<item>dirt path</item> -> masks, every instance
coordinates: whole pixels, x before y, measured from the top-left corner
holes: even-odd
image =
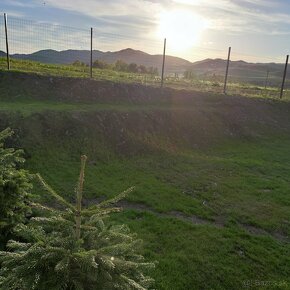
[[[159,217],[166,218],[175,218],[185,222],[188,222],[194,225],[206,225],[213,226],[218,228],[222,228],[226,227],[225,222],[225,218],[218,216],[213,220],[204,219],[195,215],[187,215],[179,211],[172,211],[165,213],[161,213],[150,207],[144,204],[140,203],[135,203],[129,202],[125,200],[121,200],[116,205],[125,209],[129,209],[141,212],[149,212]],[[280,242],[290,243],[290,238],[284,234],[278,231],[274,232],[269,232],[261,228],[250,225],[238,223],[238,226],[244,230],[249,234],[255,236],[263,236],[270,237]],[[86,200],[85,205],[92,205],[98,203],[103,199],[94,199],[92,200]]]

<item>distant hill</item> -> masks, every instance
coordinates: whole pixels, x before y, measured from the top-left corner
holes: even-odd
[[[284,68],[284,64],[270,63],[249,63],[241,60],[239,61],[231,61],[230,65],[229,74],[230,79],[258,84],[260,85],[264,83],[267,71],[268,69],[270,73],[269,80],[270,84],[275,85],[279,83],[283,73]],[[171,56],[166,56],[166,60],[165,71],[167,74],[172,73],[177,73],[181,74],[186,70],[192,71],[195,75],[206,78],[212,76],[219,76],[219,80],[224,77],[226,65],[226,60],[220,59],[205,59],[201,61],[191,62],[182,58]],[[121,59],[127,63],[136,63],[139,65],[144,65],[148,67],[152,66],[157,68],[161,73],[162,55],[152,55],[139,50],[128,48],[119,51],[111,52],[112,51],[105,52],[97,50],[93,50],[93,60],[102,60],[108,63],[113,63]],[[77,60],[88,63],[90,58],[90,51],[86,50],[69,50],[59,51],[47,49],[48,50],[42,50],[29,54],[14,54],[10,56],[13,58],[37,61],[46,63],[63,64],[70,64]],[[4,52],[0,50],[0,57],[7,56]]]
[[[250,63],[240,60],[238,61],[231,61],[230,63],[230,67],[231,71],[239,70],[252,71],[261,71],[264,73],[268,70],[273,72],[276,71],[280,71],[282,75],[284,65],[283,64],[271,63]],[[220,59],[205,59],[205,60],[194,62],[190,68],[194,70],[201,72],[199,73],[204,73],[208,71],[219,74],[224,74],[226,66],[226,60]]]
[[[0,51],[0,57],[6,57],[6,53],[2,51]]]
[[[284,64],[270,63],[250,63],[240,60],[238,61],[230,61],[229,73],[230,79],[240,81],[247,82],[259,85],[263,85],[265,82],[267,71],[269,71],[269,84],[275,85],[280,84],[283,73],[284,68]],[[226,67],[226,60],[220,59],[207,59],[193,63],[189,67],[188,69],[198,75],[211,76],[224,76]],[[290,72],[288,75],[288,79],[290,79]]]
[[[118,60],[122,60],[128,63],[132,63],[132,62],[149,67],[151,66],[156,67],[161,71],[162,59],[162,55],[153,55],[137,50],[128,48],[126,49],[114,52],[104,52],[97,50],[93,50],[93,60],[102,60],[108,63],[113,63]],[[88,63],[90,58],[90,51],[86,50],[67,50],[63,51],[47,50],[43,50],[30,54],[14,54],[10,56],[17,59],[33,60],[46,63],[63,64],[68,64],[72,63],[77,60]],[[168,73],[177,72],[182,73],[192,63],[184,59],[172,56],[167,56],[166,61],[166,72]],[[1,51],[0,54],[1,57]]]

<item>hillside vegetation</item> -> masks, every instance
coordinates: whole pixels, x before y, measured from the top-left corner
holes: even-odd
[[[240,60],[230,62],[230,69],[229,73],[231,81],[236,82],[250,83],[254,85],[264,86],[266,81],[267,71],[269,71],[268,80],[268,85],[277,87],[281,85],[284,68],[284,64],[280,63],[251,63]],[[181,75],[186,71],[191,71],[199,79],[208,79],[213,77],[224,78],[226,66],[226,60],[218,58],[214,59],[205,59],[200,61],[192,62],[182,58],[166,55],[165,74],[173,74],[177,73]],[[93,49],[92,56],[93,61],[101,61],[111,65],[119,60],[128,63],[134,63],[148,67],[156,67],[161,73],[162,65],[162,60],[163,56],[161,54],[153,55],[139,50],[135,50],[131,48],[127,48],[119,51],[109,51],[105,52]],[[31,61],[36,61],[48,64],[61,64],[68,65],[78,61],[82,62],[88,65],[90,58],[90,50],[68,50],[58,51],[50,49],[45,49],[29,54],[15,54],[11,55],[12,59]],[[0,50],[0,57],[4,57],[7,55]],[[286,83],[288,87],[290,80],[288,76]]]
[[[220,75],[222,66],[218,60],[219,71],[214,71],[210,72],[204,67],[204,63],[197,63],[198,69],[190,69],[183,74],[191,77],[183,77],[183,75],[167,76],[164,80],[164,87],[168,88],[172,88],[180,90],[189,90],[214,93],[222,93],[224,84],[224,74]],[[230,95],[240,95],[249,97],[276,98],[280,97],[280,85],[281,79],[276,77],[268,82],[268,88],[264,87],[264,71],[259,72],[257,82],[251,78],[258,75],[254,72],[244,72],[245,79],[238,76],[230,76],[226,92]],[[68,64],[60,65],[43,63],[34,61],[11,59],[11,69],[12,77],[14,77],[13,72],[22,72],[54,77],[63,77],[84,78],[88,79],[90,75],[90,70],[88,66]],[[160,88],[161,82],[161,78],[153,73],[133,73],[115,70],[110,68],[99,68],[93,67],[92,73],[93,79],[111,81],[115,83],[127,83],[141,84],[147,86]],[[7,70],[6,58],[0,57],[0,72]],[[288,88],[288,81],[286,81],[283,99],[290,99],[290,91]],[[201,75],[196,75],[195,72],[201,70]],[[5,77],[9,76],[9,73],[2,76]],[[211,67],[215,70],[216,66]],[[155,66],[150,68],[154,69]]]
[[[125,212],[113,216],[116,223],[125,223],[144,240],[144,255],[146,259],[159,261],[153,276],[156,281],[156,289],[240,289],[260,283],[259,289],[287,289],[290,284],[290,199],[289,195],[290,173],[290,104],[287,100],[279,101],[272,98],[229,96],[214,93],[156,88],[139,84],[38,75],[19,72],[6,73],[2,71],[0,77],[0,130],[9,126],[15,130],[15,136],[9,140],[9,144],[25,150],[28,169],[33,172],[39,172],[48,182],[68,199],[73,199],[73,183],[78,173],[79,155],[84,154],[89,156],[85,192],[85,204],[94,204],[131,186],[136,186],[136,191],[118,205],[124,206]],[[42,200],[54,205],[36,184],[33,191],[40,194]]]

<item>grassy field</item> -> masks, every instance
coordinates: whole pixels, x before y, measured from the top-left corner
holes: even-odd
[[[89,78],[89,67],[84,67],[69,65],[62,65],[46,64],[38,62],[23,60],[19,60],[11,59],[11,65],[12,71],[37,73],[41,75],[60,76],[66,77]],[[93,68],[93,79],[106,80],[124,83],[140,83],[144,85],[159,87],[160,85],[160,78],[151,75],[121,72],[105,69],[99,69]],[[235,77],[231,82],[231,76],[229,76],[229,81],[227,91],[228,95],[237,95],[267,98],[278,98],[280,94],[280,87],[269,87],[266,89],[262,86],[250,84],[246,82],[238,82]],[[199,79],[187,80],[182,78],[178,79],[170,77],[165,79],[165,86],[170,88],[192,90],[214,93],[223,93],[223,82],[207,80],[208,79]],[[0,58],[0,70],[5,70],[7,66],[5,58]],[[284,94],[284,99],[290,99],[290,90],[286,88]]]
[[[144,240],[144,253],[147,259],[160,261],[152,276],[156,279],[156,289],[271,289],[290,289],[290,198],[289,194],[290,174],[290,128],[289,117],[290,105],[288,101],[275,101],[271,99],[224,96],[209,93],[200,95],[195,93],[182,100],[183,91],[166,101],[146,99],[133,104],[130,98],[115,102],[42,100],[46,89],[39,86],[38,78],[37,92],[17,82],[17,89],[13,88],[13,83],[8,83],[5,90],[0,91],[0,129],[11,126],[15,131],[15,136],[8,144],[24,148],[27,160],[26,167],[33,172],[38,172],[59,192],[68,199],[72,199],[79,169],[79,156],[84,153],[89,157],[84,195],[88,204],[96,203],[101,199],[111,196],[133,185],[137,188],[122,204],[124,212],[113,216],[111,222],[124,222]],[[45,200],[45,195],[36,183],[33,191]],[[5,93],[9,86],[9,93]]]

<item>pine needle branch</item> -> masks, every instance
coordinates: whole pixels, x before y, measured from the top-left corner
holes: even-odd
[[[99,216],[101,217],[108,214],[113,213],[117,213],[122,211],[124,209],[120,207],[114,207],[116,208],[101,209],[103,210],[97,209],[91,209],[89,208],[82,211],[82,215],[85,216],[90,216],[94,215],[95,216]]]
[[[74,206],[68,202],[62,197],[53,190],[45,181],[38,172],[36,175],[41,184],[47,192],[51,194],[53,197],[65,206],[69,208],[75,212],[76,210]]]
[[[42,205],[38,203],[33,202],[29,202],[29,204],[31,207],[45,211],[46,211],[56,214],[62,214],[62,212],[53,208]]]
[[[134,187],[130,187],[130,188],[122,192],[116,196],[110,199],[104,201],[94,206],[93,208],[99,208],[106,207],[112,204],[114,204],[123,199],[136,188]]]

